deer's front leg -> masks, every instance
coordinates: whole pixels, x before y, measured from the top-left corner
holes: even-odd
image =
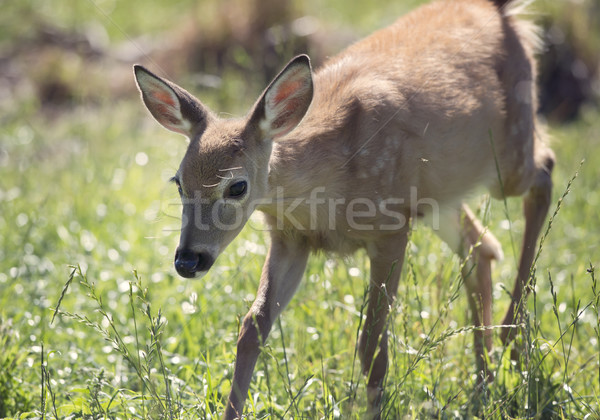
[[[387,237],[370,247],[369,253],[371,268],[368,302],[365,321],[358,345],[358,349],[364,374],[367,375],[367,390],[369,405],[369,414],[374,418],[379,418],[381,398],[383,390],[382,386],[388,364],[386,323],[390,308],[395,298],[407,243],[407,230]]]
[[[302,277],[306,264],[309,252],[308,247],[281,237],[276,233],[272,233],[272,241],[262,273],[259,287],[255,301],[243,321],[237,343],[237,355],[232,386],[224,417],[226,419],[234,419],[242,417],[244,401],[247,395],[255,365],[260,352],[260,347],[266,339],[275,320],[293,296]]]

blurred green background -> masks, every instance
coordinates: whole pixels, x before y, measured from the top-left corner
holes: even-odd
[[[360,2],[332,1],[224,0],[183,1],[131,0],[4,0],[0,18],[0,417],[113,418],[155,418],[160,417],[203,418],[222,411],[231,373],[238,322],[252,301],[267,244],[259,223],[245,230],[202,282],[185,281],[176,275],[171,265],[179,228],[179,201],[175,188],[166,182],[174,173],[187,145],[183,139],[160,128],[143,109],[132,77],[131,64],[140,63],[190,90],[215,111],[242,116],[268,82],[294,54],[309,53],[315,68],[348,44],[389,23],[424,1],[417,0]],[[525,416],[537,411],[574,418],[598,412],[599,381],[597,295],[590,264],[598,264],[600,147],[599,79],[600,57],[600,0],[536,0],[527,15],[540,24],[544,48],[540,55],[540,113],[550,125],[557,157],[555,202],[563,195],[582,158],[586,160],[553,226],[539,262],[539,291],[530,304],[538,351],[552,350],[537,369],[539,388],[522,388],[523,372],[499,379],[485,408],[491,416]],[[249,407],[255,418],[277,417],[346,418],[360,412],[350,396],[361,379],[353,364],[353,349],[368,263],[361,253],[342,262],[322,255],[310,261],[305,284],[280,322],[285,336],[275,327],[264,365],[259,366]],[[397,310],[398,339],[390,381],[399,384],[390,398],[388,418],[434,416],[469,419],[472,408],[464,384],[473,384],[470,334],[455,334],[430,352],[427,362],[413,365],[412,350],[420,348],[423,333],[438,334],[470,324],[464,297],[454,302],[450,285],[460,271],[459,261],[426,229],[414,233]],[[487,221],[504,245],[506,261],[495,268],[495,320],[499,320],[508,302],[504,287],[511,289],[516,257],[510,243],[523,231],[519,200],[508,201],[508,218],[501,203],[493,204]],[[147,375],[141,379],[121,349],[114,350],[117,335],[125,345],[164,359],[146,359]],[[179,411],[168,411],[164,402],[146,402],[152,385],[178,402]],[[166,320],[158,337],[147,332],[158,325],[158,307]],[[80,265],[68,290],[63,292],[72,265]],[[569,352],[559,349],[563,336],[570,339]],[[63,314],[50,322],[60,298]],[[590,303],[588,311],[577,319],[578,308]],[[514,403],[528,398],[532,405]]]
[[[316,66],[350,43],[391,22],[424,1],[420,0],[378,1],[368,5],[349,4],[334,0],[312,0],[304,2],[266,0],[180,1],[174,4],[158,1],[91,0],[71,2],[51,0],[26,0],[18,2],[3,2],[0,33],[2,98],[9,100],[35,99],[37,107],[74,106],[130,98],[133,89],[127,69],[130,64],[139,62],[155,68],[157,72],[197,89],[202,95],[217,96],[220,108],[245,107],[238,99],[258,92],[293,54],[309,52]],[[531,3],[529,11],[541,26],[544,50],[540,57],[541,112],[553,121],[560,122],[576,118],[584,104],[594,103],[598,96],[598,59],[600,47],[600,4],[597,0],[539,0]]]

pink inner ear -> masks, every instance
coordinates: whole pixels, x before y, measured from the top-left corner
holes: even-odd
[[[300,80],[295,80],[293,81],[289,81],[282,83],[273,99],[273,106],[276,106],[299,89],[300,89],[304,81]]]
[[[172,95],[170,95],[166,92],[162,90],[152,90],[150,93],[153,99],[157,101],[174,107],[176,105],[173,99]]]

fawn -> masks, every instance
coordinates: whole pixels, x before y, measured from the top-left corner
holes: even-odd
[[[185,90],[137,65],[133,70],[145,105],[160,124],[189,138],[189,146],[174,178],[183,202],[181,235],[174,262],[179,275],[197,279],[209,270],[221,252],[236,237],[255,209],[265,213],[271,240],[256,299],[241,325],[232,385],[224,418],[241,418],[256,360],[275,320],[289,302],[300,282],[311,250],[324,250],[346,254],[365,247],[371,263],[370,287],[363,331],[357,345],[367,383],[369,413],[378,418],[388,360],[386,318],[396,295],[411,220],[426,220],[449,246],[463,258],[470,258],[464,269],[464,281],[475,327],[474,349],[480,380],[488,378],[485,352],[492,347],[492,309],[491,261],[502,258],[501,246],[461,201],[477,187],[485,187],[494,198],[524,195],[525,234],[513,295],[503,325],[514,324],[520,313],[538,238],[551,201],[553,156],[536,121],[536,71],[533,56],[537,40],[534,25],[516,18],[504,0],[458,0],[433,2],[418,9],[331,58],[314,74],[308,56],[297,56],[276,76],[244,118],[220,119]],[[511,341],[518,328],[503,328],[500,333],[503,344]]]

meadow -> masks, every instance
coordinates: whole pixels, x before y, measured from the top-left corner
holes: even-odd
[[[0,85],[0,418],[176,419],[219,418],[229,393],[239,324],[254,298],[269,238],[257,216],[219,258],[209,274],[199,281],[179,278],[172,265],[180,224],[180,203],[175,185],[168,183],[187,147],[184,138],[161,129],[143,108],[135,89],[130,62],[122,58],[128,44],[138,55],[145,47],[142,36],[160,34],[175,25],[188,8],[200,16],[218,8],[216,1],[178,3],[97,1],[79,2],[73,8],[61,1],[26,1],[7,4],[0,31],[0,51],[12,53],[0,65],[10,62],[14,81]],[[490,362],[497,378],[482,392],[476,392],[470,317],[462,283],[461,262],[429,229],[421,227],[412,232],[397,298],[390,321],[390,363],[382,418],[600,419],[600,285],[598,281],[600,213],[600,110],[586,105],[572,122],[549,124],[556,156],[553,201],[532,275],[524,332],[518,343],[519,361],[510,361],[510,348],[502,348],[497,327]],[[301,288],[276,324],[259,360],[246,405],[247,418],[361,419],[365,405],[365,385],[355,347],[366,298],[368,260],[363,252],[344,259],[322,253],[311,257]],[[473,197],[471,205],[503,244],[505,259],[494,266],[494,321],[499,323],[508,305],[516,269],[523,223],[520,198],[495,201],[484,195]],[[201,80],[183,72],[176,80],[216,110],[242,116],[265,85],[263,75],[252,73],[252,57],[234,51],[238,66]],[[295,6],[294,13],[312,14],[335,29],[353,28],[358,37],[386,24],[421,2],[383,2],[378,6],[345,7],[342,1],[312,1]],[[27,52],[46,21],[69,33],[80,28],[101,33],[110,58],[81,58],[81,50],[35,49],[37,56]],[[277,68],[287,63],[291,52],[281,47]],[[50,79],[71,90],[49,89]],[[538,6],[552,11],[556,6],[548,0]]]

